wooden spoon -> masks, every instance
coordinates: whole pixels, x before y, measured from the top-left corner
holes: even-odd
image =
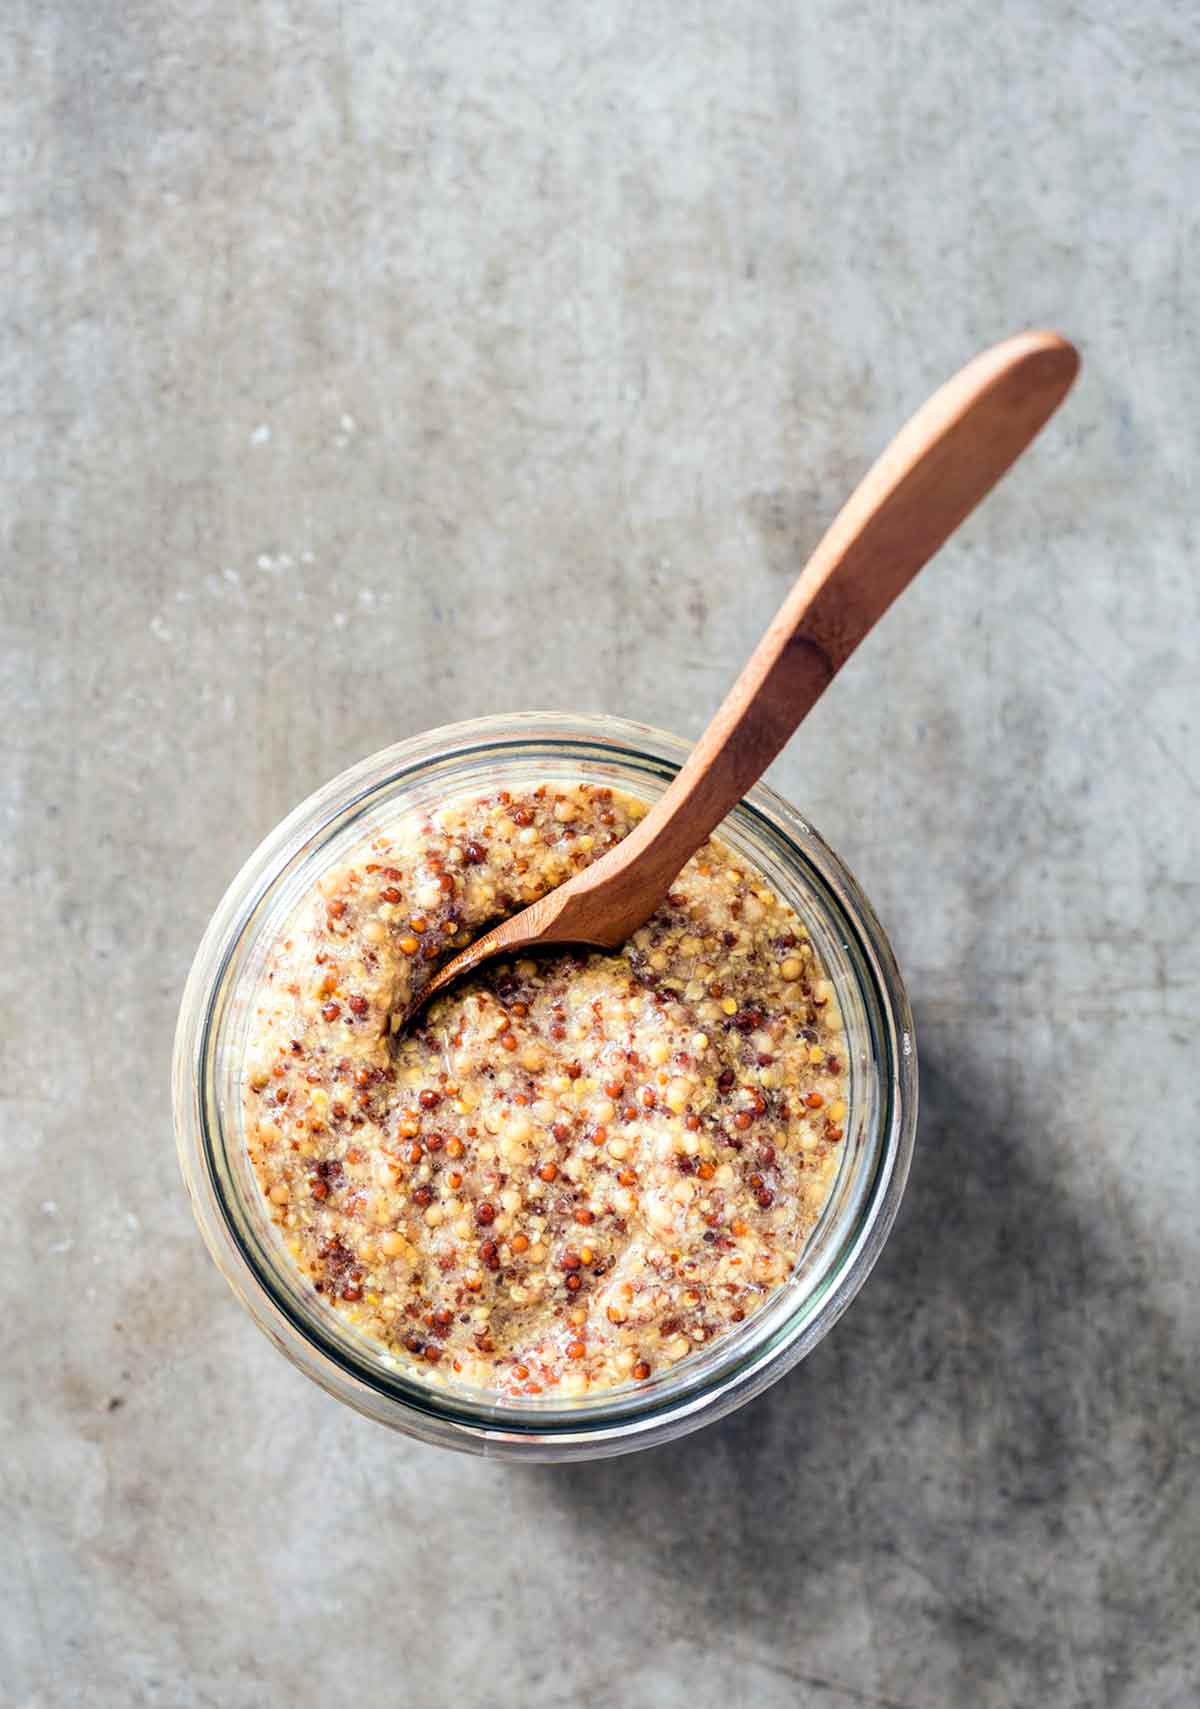
[[[722,705],[667,791],[629,835],[587,869],[484,934],[444,965],[391,1024],[396,1032],[429,998],[490,957],[566,942],[613,948],[625,941],[661,903],[684,864],[764,772],[851,654],[909,582],[1030,443],[1065,397],[1080,365],[1076,349],[1053,332],[1031,332],[1008,339],[979,355],[936,392],[899,432],[838,514]]]

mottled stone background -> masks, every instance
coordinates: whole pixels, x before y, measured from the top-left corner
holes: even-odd
[[[1200,1661],[1197,1458],[1198,582],[1200,18],[1193,0],[807,0],[413,3],[366,0],[9,0],[1,22],[3,671],[0,1247],[0,1701],[26,1709],[359,1704],[927,1709],[1191,1709]],[[746,1412],[673,1448],[577,1469],[497,1467],[416,1447],[336,1407],[259,1338],[200,1247],[177,1175],[167,1098],[174,1011],[200,930],[234,869],[283,811],[350,760],[435,722],[529,705],[613,710],[695,735],[840,499],[903,414],[978,345],[1030,323],[1058,324],[1081,342],[1085,374],[1063,418],[859,655],[772,775],[850,860],[890,930],[916,1006],[925,1106],[909,1198],[864,1295],[809,1362]]]

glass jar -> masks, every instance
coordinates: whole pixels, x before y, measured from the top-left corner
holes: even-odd
[[[724,823],[720,835],[758,869],[803,921],[834,985],[844,1021],[849,1084],[841,1161],[827,1204],[791,1276],[742,1325],[643,1384],[576,1398],[496,1398],[478,1391],[420,1380],[323,1302],[292,1263],[267,1213],[243,1139],[241,1072],[252,994],[268,948],[307,888],[375,830],[410,808],[465,793],[575,779],[617,787],[651,801],[663,792],[689,750],[680,739],[618,718],[528,712],[442,727],[370,757],[315,792],[265,839],[230,886],[201,941],[186,987],[176,1034],[173,1092],[179,1157],[195,1214],[212,1257],[246,1309],[281,1351],[329,1392],[369,1416],[427,1442],[497,1457],[554,1460],[600,1457],[662,1443],[718,1418],[765,1389],[812,1349],[844,1311],[874,1264],[896,1214],[909,1167],[916,1121],[917,1077],[910,1008],[889,945],[868,903],[845,867],[797,812],[766,786],[758,785]]]

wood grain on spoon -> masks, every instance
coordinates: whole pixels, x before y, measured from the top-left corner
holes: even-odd
[[[683,865],[769,766],[850,655],[910,581],[1031,442],[1067,394],[1079,366],[1076,349],[1053,332],[1020,334],[982,353],[937,391],[898,433],[838,514],[719,710],[665,794],[623,842],[569,881],[486,933],[447,963],[392,1024],[395,1031],[430,997],[490,957],[549,944],[577,943],[612,948],[624,942],[660,904]]]

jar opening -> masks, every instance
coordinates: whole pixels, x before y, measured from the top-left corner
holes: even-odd
[[[883,932],[850,874],[798,813],[762,785],[723,824],[719,836],[756,867],[805,922],[832,981],[845,1019],[850,1082],[844,1156],[824,1208],[791,1276],[744,1324],[645,1384],[572,1399],[508,1398],[417,1379],[319,1303],[288,1260],[268,1220],[247,1157],[237,1084],[249,981],[269,939],[320,870],[398,812],[488,785],[587,778],[651,799],[662,792],[688,751],[686,743],[636,724],[558,714],[527,714],[444,728],[374,756],[329,784],[293,813],[255,852],[217,910],[190,975],[177,1034],[175,1093],[180,1155],[198,1221],[217,1263],[261,1328],[317,1381],[363,1412],[430,1440],[485,1451],[558,1454],[618,1452],[678,1433],[740,1404],[795,1363],[825,1334],[865,1279],[893,1220],[906,1177],[915,1124],[916,1079],[911,1020],[902,985]]]

